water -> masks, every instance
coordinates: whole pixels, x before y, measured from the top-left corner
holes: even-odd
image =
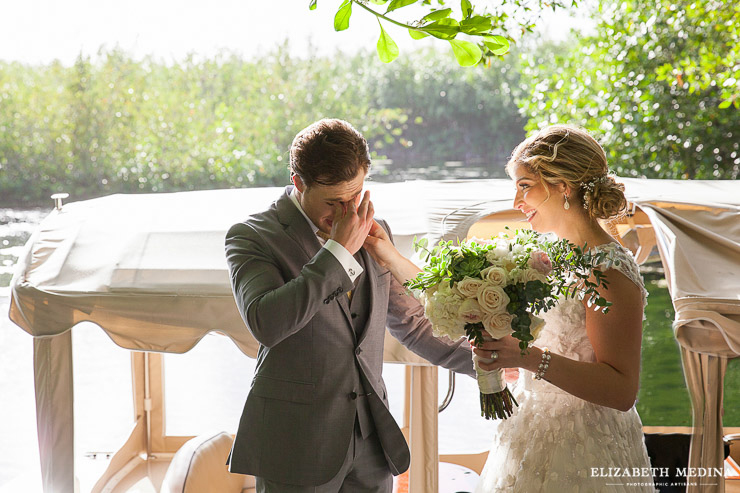
[[[33,374],[32,338],[8,320],[8,284],[22,246],[48,210],[0,210],[0,391],[0,492],[15,479],[39,477]],[[130,373],[130,352],[118,347],[95,324],[83,323],[73,330],[77,460],[82,492],[88,491],[107,463],[104,459],[85,459],[85,452],[114,452],[128,435],[133,421]],[[191,351],[183,355],[165,355],[166,422],[168,435],[194,435],[214,430],[235,431],[254,367],[254,361],[242,355],[229,339],[212,333]],[[650,296],[644,333],[641,384],[637,407],[645,425],[687,426],[691,424],[690,404],[683,380],[678,347],[672,332],[673,311],[662,274],[658,273],[644,275]],[[479,417],[477,383],[468,377],[458,376],[455,396],[451,404],[439,417],[440,453],[480,452],[488,448],[491,424]],[[725,388],[725,426],[740,426],[740,365],[734,360],[729,362]],[[384,370],[393,415],[401,423],[403,408],[404,366],[387,363]],[[447,389],[447,371],[440,369],[439,400],[443,399]],[[239,375],[225,382],[222,375]]]

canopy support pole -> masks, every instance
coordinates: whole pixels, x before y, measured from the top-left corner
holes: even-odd
[[[74,414],[72,339],[71,329],[59,335],[34,338],[34,369],[37,425],[43,489],[44,493],[69,493],[75,491]]]
[[[684,373],[692,404],[693,430],[691,441],[688,468],[706,468],[710,471],[724,470],[722,410],[723,394],[723,382],[728,358],[691,351],[681,346],[681,353]],[[688,481],[686,493],[724,493],[724,479],[723,475],[712,474],[702,480]]]
[[[409,477],[409,493],[436,493],[438,489],[438,466],[439,462],[438,449],[438,368],[434,366],[409,366],[411,371],[410,412],[409,435],[410,443],[411,461]]]

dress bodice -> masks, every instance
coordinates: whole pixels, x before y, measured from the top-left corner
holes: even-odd
[[[554,353],[562,355],[575,360],[591,362],[596,361],[595,353],[586,333],[586,309],[581,298],[577,297],[559,300],[555,307],[539,315],[545,321],[545,325],[535,343],[539,347],[547,347]],[[595,247],[590,251],[607,252],[606,260],[596,267],[606,274],[607,281],[611,272],[616,271],[624,275],[638,286],[641,292],[643,305],[643,319],[647,294],[636,262],[630,251],[613,242]],[[531,382],[527,387],[534,387],[537,383]],[[609,295],[607,290],[606,296],[608,300]]]

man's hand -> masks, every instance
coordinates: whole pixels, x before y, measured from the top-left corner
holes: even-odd
[[[366,191],[358,207],[353,200],[346,206],[339,204],[335,206],[331,235],[331,239],[341,244],[350,254],[354,255],[363,245],[373,224],[374,209],[370,199],[370,192]]]

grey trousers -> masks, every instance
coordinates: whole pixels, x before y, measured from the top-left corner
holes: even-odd
[[[365,439],[363,439],[356,424],[346,457],[337,475],[325,484],[317,486],[295,486],[256,477],[256,493],[391,493],[393,484],[392,475],[376,433],[373,433]]]

